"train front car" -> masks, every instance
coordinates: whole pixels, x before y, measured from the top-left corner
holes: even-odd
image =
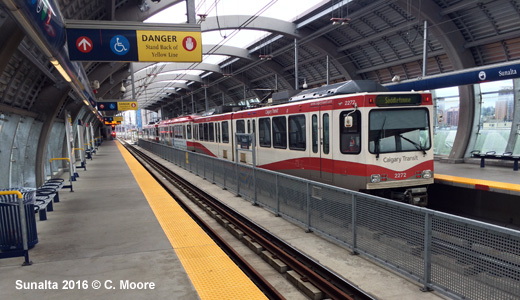
[[[366,191],[372,194],[382,194],[382,196],[420,206],[426,206],[428,198],[426,186],[433,183],[432,110],[432,98],[430,93],[384,93],[380,94],[365,95],[365,101],[366,109],[363,127],[365,134],[365,145],[368,150],[366,158]],[[349,116],[342,121],[348,129]]]
[[[372,81],[347,81],[302,92],[290,99],[310,112],[311,150],[308,155],[320,163],[310,167],[320,172],[309,172],[311,179],[420,206],[427,206],[427,186],[433,183],[432,110],[432,98],[430,93],[402,92],[390,92],[384,87]]]

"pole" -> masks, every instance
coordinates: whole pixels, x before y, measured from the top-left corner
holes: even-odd
[[[298,42],[296,38],[294,40],[294,47],[295,55],[294,53],[295,59],[295,90],[298,90],[299,88],[298,79],[299,81],[298,63]]]
[[[428,38],[428,24],[426,19],[424,22],[424,26],[423,51],[423,64],[422,77],[425,78],[426,74],[427,64]]]

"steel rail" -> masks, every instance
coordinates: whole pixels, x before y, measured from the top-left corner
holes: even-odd
[[[165,178],[173,178],[172,184],[187,192],[188,197],[194,200],[201,200],[228,221],[282,261],[289,267],[301,275],[304,281],[308,281],[318,288],[327,296],[333,299],[349,300],[376,299],[331,270],[325,267],[316,261],[272,234],[260,226],[238,212],[193,185],[185,179],[148,157],[149,160],[153,161],[153,165],[164,172]],[[146,156],[143,152],[132,147],[137,152],[141,155]]]

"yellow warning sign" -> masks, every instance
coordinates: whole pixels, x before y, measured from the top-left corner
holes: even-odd
[[[122,122],[123,120],[123,116],[115,116],[114,115],[113,120],[116,121]]]
[[[121,102],[117,102],[117,110],[121,111],[130,110],[136,110],[138,109],[137,104],[137,102],[123,102],[119,101]]]
[[[139,62],[202,62],[202,49],[201,32],[185,31],[150,31],[136,30]]]

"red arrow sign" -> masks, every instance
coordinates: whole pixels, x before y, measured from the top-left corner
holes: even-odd
[[[93,44],[91,40],[87,37],[86,36],[82,36],[77,39],[76,44],[77,49],[81,52],[86,53],[90,52],[93,48]]]

